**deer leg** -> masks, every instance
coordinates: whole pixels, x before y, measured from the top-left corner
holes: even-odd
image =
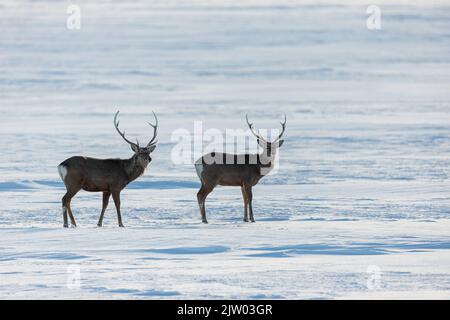
[[[206,218],[205,201],[207,196],[213,189],[213,188],[207,186],[203,184],[202,185],[198,193],[197,192],[197,197],[201,215],[202,221],[204,223],[208,223],[207,219]]]
[[[103,192],[102,210],[101,212],[97,226],[99,227],[103,226],[102,225],[104,214],[108,205],[110,196],[112,194],[109,192]]]
[[[69,202],[69,204],[67,208],[70,220],[71,220],[71,224],[75,227],[77,226],[71,209],[71,202]]]
[[[243,194],[244,208],[244,216],[243,220],[244,222],[248,222],[248,200],[244,186],[241,186],[242,196]]]
[[[63,226],[64,228],[68,228],[67,208],[66,204],[67,202],[68,193],[67,193],[63,196],[62,200],[62,204],[63,222]]]
[[[251,222],[255,222],[254,215],[253,217],[252,200],[252,186],[247,186],[246,185],[245,190],[247,197],[248,204],[249,210],[249,217]]]
[[[70,208],[70,204],[71,200],[75,195],[78,191],[71,190],[67,190],[67,192],[66,193],[62,199],[62,206],[64,225],[62,225],[66,228],[68,228],[68,219],[67,214],[69,213],[70,218],[73,225],[76,226],[76,223],[71,210]]]
[[[205,198],[207,198],[203,195],[205,195],[206,187],[202,184],[201,188],[200,189],[197,194],[198,203],[200,211],[201,217],[203,223],[208,223],[206,218],[205,205]]]
[[[121,214],[120,209],[120,191],[118,192],[113,192],[112,195],[116,208],[117,212],[118,222],[119,227],[124,227],[123,223],[122,222]]]

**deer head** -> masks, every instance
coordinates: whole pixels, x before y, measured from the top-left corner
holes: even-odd
[[[280,133],[276,139],[270,142],[265,139],[259,134],[259,130],[255,131],[254,128],[253,123],[250,123],[248,119],[248,115],[246,113],[246,121],[249,128],[252,133],[257,139],[258,145],[260,145],[264,150],[264,154],[268,156],[272,156],[276,154],[278,148],[281,147],[285,140],[281,140],[282,137],[284,133],[286,124],[286,114],[284,114],[284,121],[280,123],[282,128]]]
[[[156,147],[157,139],[156,140],[157,135],[157,131],[158,121],[156,114],[153,112],[155,119],[155,125],[148,123],[153,129],[153,136],[145,147],[141,147],[138,140],[136,138],[136,143],[132,142],[125,137],[125,131],[121,132],[119,129],[119,123],[118,116],[120,111],[117,111],[114,118],[114,125],[116,129],[119,134],[130,146],[133,152],[135,153],[133,157],[136,161],[142,168],[146,168],[151,161],[150,153],[154,151]]]

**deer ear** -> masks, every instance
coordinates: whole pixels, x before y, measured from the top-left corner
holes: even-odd
[[[133,144],[130,145],[133,152],[137,153],[139,151],[139,147]]]
[[[151,145],[148,149],[150,153],[154,151],[156,147],[156,145]]]
[[[281,147],[284,142],[284,140],[280,140],[279,142],[278,140],[278,147]]]

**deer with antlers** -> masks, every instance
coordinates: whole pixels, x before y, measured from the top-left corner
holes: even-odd
[[[111,194],[116,207],[119,227],[123,227],[120,209],[120,193],[128,184],[142,175],[151,161],[150,153],[156,148],[156,143],[158,120],[154,112],[155,121],[155,125],[148,123],[153,129],[153,136],[148,144],[144,147],[140,147],[138,141],[134,143],[130,141],[125,137],[125,132],[119,131],[119,123],[118,119],[119,111],[114,116],[114,124],[115,128],[119,134],[130,146],[134,153],[132,157],[128,159],[100,159],[78,156],[72,157],[62,162],[58,167],[58,172],[66,187],[67,191],[62,200],[64,227],[68,227],[67,212],[73,226],[77,226],[71,208],[71,200],[81,189],[91,192],[103,192],[103,204],[99,220],[97,226],[101,227],[105,211],[107,207]]]
[[[253,124],[249,122],[247,114],[246,121],[249,128],[252,133],[257,139],[257,144],[263,148],[263,152],[258,154],[240,154],[242,155],[212,152],[204,155],[195,162],[196,171],[201,181],[201,187],[197,194],[197,198],[203,223],[207,223],[206,215],[205,202],[206,198],[213,190],[217,185],[224,186],[240,186],[242,192],[244,203],[244,216],[243,220],[246,222],[255,222],[252,206],[252,187],[256,185],[259,181],[273,169],[276,154],[278,149],[285,141],[280,139],[284,134],[286,123],[286,114],[284,117],[284,122],[281,122],[281,131],[277,138],[271,142],[264,139],[259,133],[259,131],[255,132]]]

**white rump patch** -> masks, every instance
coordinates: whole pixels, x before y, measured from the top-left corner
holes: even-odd
[[[65,177],[67,176],[67,168],[64,166],[63,165],[59,165],[58,167],[58,171],[60,176],[63,181],[65,181]]]

